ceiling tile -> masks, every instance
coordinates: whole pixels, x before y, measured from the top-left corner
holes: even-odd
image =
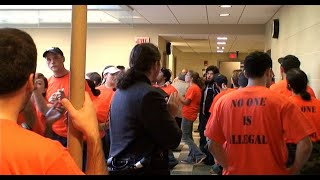
[[[180,24],[208,24],[206,9],[206,6],[204,5],[169,5],[169,7],[173,13],[174,15],[178,20]]]
[[[282,5],[247,5],[243,13],[239,22],[239,24],[265,24],[278,10],[281,6]]]
[[[136,11],[148,21],[152,24],[178,24],[178,23],[174,16],[171,12],[167,5],[131,5],[132,8]]]
[[[221,8],[217,5],[207,5],[209,21],[210,24],[237,24],[238,21],[245,6],[243,5],[234,5],[230,8]],[[223,17],[218,16],[222,13],[227,13],[231,16]]]

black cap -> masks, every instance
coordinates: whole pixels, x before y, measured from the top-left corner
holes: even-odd
[[[61,54],[59,55],[64,56],[63,53],[60,48],[56,47],[53,47],[47,50],[43,53],[43,57],[45,58],[48,52],[51,52],[57,54]]]
[[[291,69],[296,68],[300,68],[300,62],[298,58],[296,56],[292,55],[288,55],[286,56],[285,56],[281,62],[281,66],[283,67],[285,73]]]
[[[284,58],[282,57],[281,56],[278,60],[278,61],[281,65]]]
[[[248,79],[245,77],[244,72],[241,72],[239,76],[238,82],[239,86],[244,87],[246,87],[248,83]]]
[[[221,74],[216,74],[213,79],[214,81],[215,82],[216,82],[218,86],[222,87],[223,82],[226,86],[228,82],[227,77]]]

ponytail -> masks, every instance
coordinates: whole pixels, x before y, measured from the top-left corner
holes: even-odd
[[[116,84],[117,89],[121,89],[123,90],[127,89],[136,82],[144,78],[145,76],[145,74],[144,73],[139,71],[134,68],[131,68],[126,71],[126,72],[121,75],[120,76],[118,80],[117,85]]]
[[[310,93],[305,90],[302,90],[300,93],[301,98],[306,101],[310,101],[311,100],[311,96]]]

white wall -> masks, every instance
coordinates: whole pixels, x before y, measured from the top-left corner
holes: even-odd
[[[312,5],[304,6],[296,5],[288,6],[283,6],[275,15],[266,25],[266,35],[265,33],[266,41],[266,45],[265,49],[267,50],[271,48],[271,54],[273,61],[273,67],[276,75],[277,81],[280,76],[279,63],[277,62],[278,58],[291,54],[296,56],[300,59],[301,63],[301,69],[305,71],[308,76],[311,86],[315,92],[317,97],[320,98],[320,48],[319,44],[320,40],[320,6]],[[280,24],[279,39],[272,39],[271,35],[272,21],[274,19],[279,19]]]
[[[86,71],[86,72],[90,72],[94,71],[101,73],[103,69],[106,65],[122,65],[128,68],[129,59],[129,55],[132,49],[135,44],[134,39],[135,36],[145,36],[150,37],[150,41],[156,45],[158,44],[158,34],[155,32],[146,32],[138,30],[131,28],[115,29],[111,28],[92,28],[88,29],[87,38]],[[38,62],[37,71],[43,73],[46,77],[50,77],[53,74],[47,66],[46,62],[42,56],[43,52],[48,48],[55,46],[60,47],[64,54],[66,59],[65,63],[65,67],[70,70],[70,60],[71,38],[71,29],[68,28],[58,29],[23,29],[27,32],[32,36],[37,46],[38,52]]]

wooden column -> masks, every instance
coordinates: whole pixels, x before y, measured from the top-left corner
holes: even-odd
[[[87,27],[87,5],[72,5],[72,23],[71,46],[70,77],[70,100],[73,105],[76,109],[80,109],[82,106],[84,101],[85,83],[85,71],[86,49]],[[82,169],[83,149],[82,145],[83,143],[82,138],[82,133],[76,130],[73,126],[69,117],[68,136],[68,148],[71,154],[78,166]]]

